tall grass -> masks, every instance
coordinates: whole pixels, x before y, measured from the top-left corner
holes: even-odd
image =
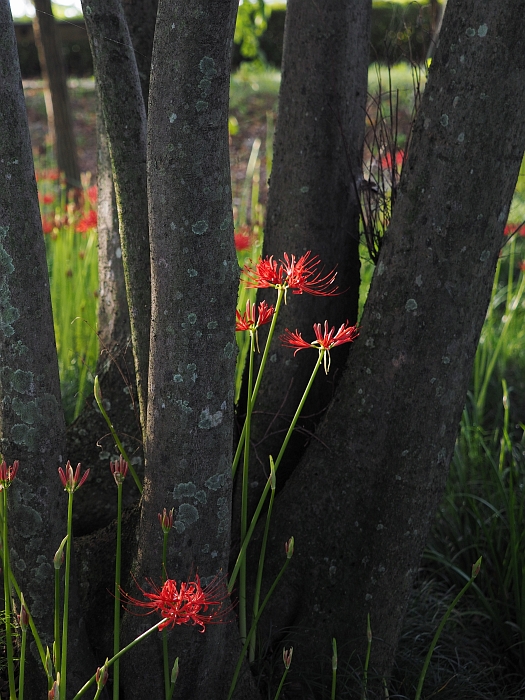
[[[97,315],[98,281],[96,213],[96,189],[89,187],[90,176],[83,176],[83,191],[68,191],[55,170],[37,167],[37,175],[47,258],[63,407],[67,423],[71,423],[80,413],[86,399],[93,392],[93,380],[98,356]]]

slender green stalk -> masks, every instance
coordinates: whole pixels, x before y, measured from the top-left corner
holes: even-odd
[[[289,667],[288,669],[285,665],[285,668],[282,676],[278,688],[274,697],[274,700],[278,700],[280,696],[286,677],[288,673]]]
[[[451,613],[457,604],[472,584],[479,572],[481,565],[482,557],[480,557],[472,567],[472,572],[469,580],[457,595],[449,606],[438,627],[428,650],[420,677],[414,700],[420,700],[423,686],[432,655],[443,629]]]
[[[106,661],[106,667],[109,668],[128,651],[153,632],[159,628],[159,626],[166,620],[162,619],[148,630],[139,636],[110,659]],[[78,700],[96,681],[96,672],[84,685],[71,700]]]
[[[141,495],[142,495],[143,487],[119,438],[107,413],[102,403],[102,397],[99,384],[98,375],[94,379],[94,396],[99,409],[105,420],[110,430],[112,436],[123,458],[128,464],[129,470]]]
[[[4,598],[6,645],[8,667],[9,693],[10,700],[16,700],[16,691],[14,669],[14,656],[12,634],[11,611],[11,589],[9,577],[10,567],[9,559],[8,538],[7,505],[7,487],[5,484],[2,489],[2,495],[0,499],[2,513],[2,558]]]
[[[231,700],[233,693],[235,689],[239,674],[244,658],[252,637],[254,634],[259,620],[269,600],[286,569],[289,564],[291,556],[288,556],[284,564],[270,588],[248,633],[239,657],[227,698],[227,700]]]
[[[64,583],[64,600],[62,624],[62,644],[60,674],[60,697],[66,698],[67,678],[68,629],[69,607],[69,590],[71,566],[72,536],[72,524],[73,502],[74,490],[69,490],[68,495],[67,538]]]
[[[228,584],[228,593],[232,591],[250,540],[269,491],[271,487],[271,476],[267,482],[260,498],[247,533],[244,539]],[[326,351],[324,348],[320,348],[318,358],[302,398],[290,425],[275,463],[275,472],[276,472],[301,412],[309,392],[314,381]]]
[[[26,646],[27,644],[27,628],[22,628],[22,638],[20,655],[19,678],[18,696],[18,700],[23,700],[24,695],[25,673]]]
[[[251,402],[253,382],[253,364],[255,348],[255,332],[250,330],[249,367],[248,377],[247,406],[245,425],[246,431],[245,433],[242,484],[241,513],[241,541],[244,541],[247,532],[248,522],[248,494],[249,472],[249,457],[251,426],[252,400]],[[246,556],[241,562],[239,577],[239,627],[241,640],[244,642],[246,637],[247,625],[246,596]]]
[[[285,289],[279,288],[277,291],[277,298],[275,308],[266,342],[252,395],[251,406],[252,412],[262,379],[276,325],[277,319],[285,294]],[[241,433],[234,458],[232,464],[232,477],[234,477],[243,449],[246,436],[246,422]]]
[[[61,655],[60,632],[60,569],[55,569],[54,606],[54,634],[53,657],[55,668],[61,668]]]
[[[268,536],[273,504],[275,496],[276,485],[275,468],[273,459],[270,455],[270,465],[271,473],[270,477],[271,483],[271,496],[267,514],[260,555],[254,594],[253,607],[253,618],[256,618],[259,607],[260,594]],[[256,635],[254,634],[250,643],[249,658],[250,663],[253,663],[255,657]]]
[[[121,597],[120,593],[121,579],[121,563],[122,541],[122,497],[123,481],[117,480],[117,522],[116,545],[115,581],[114,592],[114,632],[113,651],[114,655],[118,654],[120,647],[120,617]],[[119,700],[120,673],[120,666],[118,658],[114,665],[113,678],[113,700]]]

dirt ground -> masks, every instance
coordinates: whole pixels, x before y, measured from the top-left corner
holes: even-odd
[[[248,94],[246,99],[235,99],[236,106],[230,112],[230,122],[232,126],[230,138],[230,151],[234,205],[239,197],[253,143],[257,137],[261,140],[260,152],[263,163],[260,200],[263,205],[266,201],[267,191],[264,162],[267,126],[267,114],[271,115],[269,120],[274,122],[277,104],[276,94],[253,91],[253,95]],[[74,129],[81,171],[91,173],[94,184],[96,175],[96,98],[93,79],[76,79],[69,81],[71,105],[74,123]],[[33,151],[37,168],[51,167],[51,156],[46,144],[47,128],[47,121],[42,82],[29,80],[24,82],[24,91]]]

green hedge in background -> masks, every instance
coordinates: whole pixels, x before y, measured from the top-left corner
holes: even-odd
[[[432,23],[430,2],[426,0],[399,2],[373,1],[370,62],[376,61],[393,63],[402,60],[424,61],[430,44]],[[235,68],[243,61],[261,60],[276,68],[281,66],[286,4],[266,6],[262,0],[255,3],[243,3],[239,9],[239,17],[236,29],[233,63]],[[58,29],[68,74],[78,76],[92,75],[93,67],[87,38],[82,19],[58,23]],[[19,22],[15,26],[20,60],[23,78],[39,77],[40,70],[31,24]]]

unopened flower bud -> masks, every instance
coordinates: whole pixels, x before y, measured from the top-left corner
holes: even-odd
[[[168,513],[165,507],[162,514],[158,513],[158,519],[162,529],[165,534],[169,533],[173,525],[173,519],[174,507]]]
[[[128,470],[128,462],[124,461],[122,455],[120,455],[119,460],[114,462],[110,462],[110,469],[115,481],[116,485],[118,486],[123,483],[127,474]]]
[[[51,679],[53,674],[53,661],[52,663],[49,647],[46,647],[45,668],[46,673],[49,679]]]
[[[29,624],[29,614],[26,606],[25,601],[22,594],[21,601],[21,606],[19,618],[19,622],[22,632],[26,632],[28,628]]]
[[[293,652],[293,647],[289,647],[291,648],[288,650],[285,649],[287,648],[283,648],[283,660],[285,667],[286,671],[290,668]]]
[[[333,638],[332,641],[332,670],[336,672],[338,665],[337,644],[335,638]]]
[[[285,544],[285,550],[287,558],[290,559],[292,558],[294,550],[294,537],[292,536]]]
[[[474,564],[472,567],[471,576],[472,578],[476,578],[479,573],[481,567],[482,557],[480,557]]]
[[[98,688],[100,688],[106,685],[108,678],[108,657],[102,668],[98,667],[95,676],[96,683]]]
[[[57,672],[57,679],[54,681],[52,686],[48,693],[48,700],[60,700],[60,694],[59,690],[60,680],[60,673]]]
[[[58,549],[53,558],[54,568],[59,571],[64,561],[64,547],[68,538],[67,534],[63,539]]]
[[[171,684],[174,686],[176,682],[178,677],[179,671],[179,658],[178,656],[175,660],[171,674]]]

